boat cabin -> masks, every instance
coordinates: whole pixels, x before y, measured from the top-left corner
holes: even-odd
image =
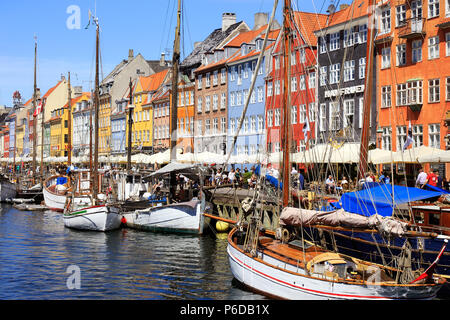
[[[422,227],[423,231],[432,232],[436,232],[436,233],[450,236],[450,206],[440,206],[431,204],[429,205],[422,205],[412,206],[412,211],[415,223]]]

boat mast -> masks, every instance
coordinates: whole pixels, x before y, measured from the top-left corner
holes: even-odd
[[[373,69],[374,45],[373,43],[375,22],[373,18],[374,2],[373,0],[368,0],[368,21],[367,28],[368,32],[367,36],[366,55],[365,78],[365,85],[363,109],[363,123],[361,131],[360,150],[360,158],[357,172],[358,174],[358,180],[364,178],[368,168],[368,152],[370,132],[369,131],[371,109],[372,97],[372,89],[373,79],[372,75]]]
[[[72,163],[71,162],[71,148],[72,150],[71,141],[71,87],[70,76],[70,72],[68,72],[68,148],[67,146],[68,154],[68,166],[70,167]]]
[[[35,180],[36,174],[36,142],[37,136],[36,138],[37,133],[36,124],[37,126],[36,115],[37,117],[36,110],[36,101],[37,97],[36,96],[37,92],[36,75],[36,71],[37,49],[37,39],[35,36],[35,46],[34,67],[34,81],[33,102],[33,157],[32,161],[33,181],[33,186],[36,182],[36,178]],[[41,169],[42,171],[42,166]]]
[[[291,3],[291,0],[284,0],[283,19],[283,32],[284,43],[283,58],[284,75],[283,84],[283,101],[282,99],[283,107],[282,106],[283,114],[283,125],[280,131],[281,135],[281,141],[283,152],[283,162],[282,179],[283,183],[282,194],[282,204],[284,207],[289,205],[290,199],[290,141],[289,137],[290,129],[290,76],[290,51],[292,40],[291,28],[289,23]]]
[[[171,138],[170,141],[170,162],[176,161],[177,129],[177,115],[178,93],[178,72],[180,56],[180,31],[181,9],[181,0],[178,0],[177,25],[175,31],[175,36],[173,49],[172,66],[172,97],[170,115]],[[176,176],[173,171],[170,175],[170,196],[172,199],[175,195],[176,189]]]
[[[95,205],[99,188],[98,187],[98,140],[99,130],[98,126],[99,110],[99,27],[98,18],[95,18],[96,26],[96,59],[95,80],[94,103],[94,124],[95,128],[94,129],[94,158],[93,169],[91,166],[91,171],[90,173],[92,177],[93,183],[91,184],[93,188],[92,193],[94,201],[93,205]]]
[[[133,110],[132,105],[133,101],[132,88],[132,78],[130,77],[129,87],[130,95],[129,102],[128,123],[128,139],[127,160],[127,170],[128,174],[131,174],[131,163],[132,143],[132,129],[133,121],[132,114]]]

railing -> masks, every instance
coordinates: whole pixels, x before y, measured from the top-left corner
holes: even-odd
[[[405,39],[413,38],[421,36],[425,34],[425,23],[426,19],[424,18],[410,18],[403,21],[398,28],[398,36],[401,38],[407,38]]]

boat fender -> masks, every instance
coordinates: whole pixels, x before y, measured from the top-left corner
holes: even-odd
[[[277,240],[281,240],[282,236],[282,228],[277,228],[276,230],[275,237]]]
[[[123,217],[122,215],[121,222],[123,225],[126,225],[127,221],[124,215]]]
[[[287,243],[289,241],[290,237],[289,231],[287,229],[283,228],[282,230],[282,234],[281,241],[283,243]]]

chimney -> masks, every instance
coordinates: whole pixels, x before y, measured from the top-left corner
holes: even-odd
[[[260,28],[268,23],[268,14],[266,13],[259,12],[254,14],[254,26],[253,30],[256,30]]]
[[[339,10],[343,10],[349,7],[351,5],[347,4],[341,4],[339,8]]]
[[[230,26],[236,23],[236,14],[234,13],[223,13],[222,16],[222,30],[223,32],[227,30]]]
[[[82,86],[74,86],[73,88],[73,92],[74,98],[79,96],[82,95]]]
[[[165,53],[163,52],[161,53],[160,62],[160,66],[165,66]]]
[[[330,4],[326,12],[329,14],[334,14],[336,10],[335,6],[332,4]]]
[[[134,53],[133,49],[129,49],[128,61],[131,61],[134,57]]]

